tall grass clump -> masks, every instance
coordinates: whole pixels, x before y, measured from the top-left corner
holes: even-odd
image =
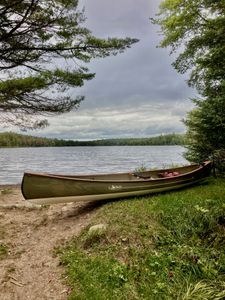
[[[7,257],[8,253],[8,246],[3,243],[0,243],[0,260],[1,260]]]

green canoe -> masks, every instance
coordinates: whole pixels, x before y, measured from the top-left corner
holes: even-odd
[[[183,188],[204,181],[210,174],[212,165],[210,161],[207,161],[200,165],[191,165],[177,168],[169,169],[152,170],[136,173],[99,174],[89,175],[59,175],[44,173],[24,173],[22,184],[22,192],[25,199],[37,204],[49,204],[80,201],[91,201],[109,199],[121,198],[133,196],[138,196],[161,192]]]

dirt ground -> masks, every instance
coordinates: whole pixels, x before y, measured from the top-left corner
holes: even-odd
[[[59,266],[59,262],[58,258],[54,256],[54,248],[65,243],[69,239],[73,236],[77,235],[83,227],[87,226],[95,212],[96,206],[90,203],[62,204],[52,205],[48,207],[25,207],[25,202],[18,186],[0,186],[0,244],[8,245],[8,255],[0,261],[0,299],[3,300],[43,300],[47,299],[62,300],[67,299],[70,290],[63,278],[63,268]]]

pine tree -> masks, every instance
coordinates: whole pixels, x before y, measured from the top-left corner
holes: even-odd
[[[121,53],[138,40],[129,38],[121,39],[114,38],[102,39],[94,37],[88,29],[82,26],[85,20],[84,11],[78,11],[78,0],[0,0],[0,69],[1,73],[0,90],[0,105],[1,121],[12,123],[23,128],[32,128],[46,126],[47,120],[37,121],[33,116],[56,114],[66,112],[78,107],[83,98],[82,96],[73,96],[67,91],[71,88],[82,86],[88,80],[93,79],[95,74],[89,72],[85,64],[94,58],[104,57]]]

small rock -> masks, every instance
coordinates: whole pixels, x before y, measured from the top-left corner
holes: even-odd
[[[100,224],[94,225],[89,228],[89,232],[100,231],[102,231],[106,230],[107,226],[107,224],[102,224],[104,223]]]
[[[42,209],[42,205],[35,204],[31,203],[26,203],[25,207],[29,208],[38,209]]]
[[[61,209],[62,214],[64,212],[68,212],[68,210],[69,210],[67,206],[63,206]]]
[[[64,217],[70,217],[74,216],[74,207],[73,202],[72,204],[68,204],[62,207],[61,210],[61,215]]]
[[[65,205],[61,208],[61,212],[67,212],[73,210],[74,206],[74,203],[69,203]]]

